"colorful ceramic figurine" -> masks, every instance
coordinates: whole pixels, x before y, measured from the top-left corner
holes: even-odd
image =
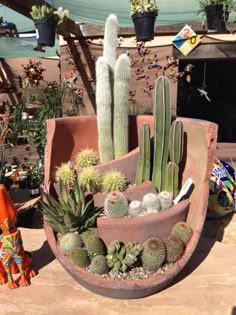
[[[28,253],[24,251],[23,244],[20,231],[15,227],[16,213],[15,208],[6,190],[4,185],[0,184],[0,229],[2,234],[0,236],[0,284],[7,283],[9,288],[17,288],[18,284],[13,278],[12,274],[19,272],[21,277],[19,282],[19,286],[26,286],[30,284],[30,278],[34,277],[37,273],[32,269],[30,267],[30,257]]]

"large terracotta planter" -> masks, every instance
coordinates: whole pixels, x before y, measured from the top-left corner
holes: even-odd
[[[217,136],[217,125],[213,123],[200,120],[184,118],[177,118],[183,121],[185,137],[185,146],[184,159],[181,166],[182,171],[182,184],[191,176],[193,183],[192,189],[187,201],[181,202],[186,205],[186,211],[180,211],[182,216],[193,229],[193,235],[182,257],[162,274],[154,275],[146,279],[138,280],[112,280],[95,275],[83,269],[73,265],[69,260],[61,251],[57,244],[54,232],[45,221],[45,231],[50,247],[59,261],[75,280],[88,289],[98,294],[109,296],[115,298],[123,298],[127,299],[144,297],[157,292],[167,287],[168,285],[184,267],[187,263],[192,255],[197,245],[203,226],[205,219],[207,207],[209,190],[208,183],[213,162]],[[97,150],[97,140],[96,117],[76,117],[55,119],[47,121],[48,135],[45,157],[45,189],[52,187],[53,179],[54,168],[62,162],[73,158],[78,149],[85,147],[91,147]],[[135,226],[138,222],[138,229],[142,234],[142,230],[149,229],[154,226],[153,221],[158,220],[161,227],[160,236],[167,234],[173,222],[172,218],[177,214],[172,209],[168,209],[165,213],[161,214],[158,219],[158,215],[148,216],[140,218],[133,218],[133,226],[131,230],[135,231]],[[136,141],[132,142],[131,147],[134,151],[116,161],[107,164],[116,163],[116,167],[123,163],[123,169],[129,172],[133,165],[124,163],[126,159],[129,160],[130,156],[137,154],[138,149],[133,149],[137,146],[138,130],[142,120],[150,122],[151,131],[153,131],[153,123],[152,116],[142,116],[137,118],[131,130],[136,137]],[[128,219],[126,229],[130,228]],[[181,208],[181,204],[173,207]],[[173,220],[182,220],[178,218]],[[130,174],[132,180],[132,174]]]

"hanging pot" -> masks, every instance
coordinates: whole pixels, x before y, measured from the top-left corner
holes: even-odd
[[[137,42],[138,41],[140,41],[144,42],[149,41],[153,39],[155,35],[155,22],[157,14],[156,12],[140,12],[135,14],[132,17],[135,29]]]
[[[38,20],[34,20],[36,31],[37,41],[38,45],[42,46],[46,46],[53,47],[55,44],[55,22],[49,19],[36,19]]]
[[[225,32],[226,30],[226,22],[228,18],[228,12],[225,12],[223,8],[223,5],[210,5],[205,8],[205,10],[208,28],[208,32]]]

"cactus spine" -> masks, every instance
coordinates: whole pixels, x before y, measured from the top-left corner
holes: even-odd
[[[72,250],[69,255],[69,258],[71,262],[80,267],[81,267],[85,268],[89,266],[90,262],[90,260],[86,249],[80,248],[76,248]]]
[[[110,70],[106,60],[104,57],[99,57],[96,63],[96,96],[97,114],[98,134],[98,138],[99,154],[101,163],[109,161],[113,159],[113,150],[112,127],[112,114],[111,110],[112,104],[112,98],[110,76]]]
[[[160,201],[158,195],[157,195],[153,193],[148,193],[144,195],[143,198],[142,203],[143,201],[143,205],[146,209],[148,214],[154,213],[158,213],[159,212],[161,208]]]
[[[168,159],[169,147],[169,141],[171,118],[170,93],[170,86],[168,78],[161,76],[157,79],[155,87],[154,104],[154,159],[153,163],[154,165],[153,169],[152,180],[154,184],[159,192],[163,190],[165,186],[166,168],[167,163]]]
[[[160,201],[161,210],[164,210],[170,208],[172,205],[173,197],[172,193],[171,193],[167,191],[163,191],[158,194],[158,197]]]
[[[103,254],[105,253],[105,249],[104,245],[102,241],[99,237],[95,235],[90,235],[85,242],[85,245],[89,255],[91,257],[98,255]]]
[[[167,171],[166,190],[173,193],[174,198],[178,195],[179,187],[179,164],[182,158],[183,152],[183,124],[181,121],[175,120],[172,124],[170,130],[170,136],[169,151],[170,161],[167,166]]]
[[[117,41],[117,35],[118,21],[116,15],[112,14],[110,14],[107,19],[105,25],[104,38],[103,55],[106,61],[110,68],[110,69],[114,70],[115,63],[116,61]]]
[[[128,212],[130,217],[131,216],[138,216],[143,210],[143,204],[142,202],[137,200],[134,200],[130,202]]]
[[[128,153],[128,97],[129,91],[130,69],[130,62],[129,58],[126,53],[119,55],[115,65],[114,78],[114,113],[113,130],[114,148],[114,152],[115,158],[120,157]]]
[[[145,181],[150,179],[150,128],[148,124],[147,123],[143,123],[140,128],[140,139],[139,148],[140,148],[138,161],[137,164],[136,177],[135,181],[136,185],[140,184]]]
[[[126,216],[127,214],[128,216],[128,201],[125,196],[121,192],[115,191],[114,192],[110,192],[105,199],[104,204],[104,213],[109,217],[117,218]]]

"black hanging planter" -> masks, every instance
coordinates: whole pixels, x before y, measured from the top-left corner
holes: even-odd
[[[226,22],[228,18],[228,12],[225,12],[223,8],[223,5],[210,5],[205,8],[205,10],[208,28],[208,32],[226,32]]]
[[[137,42],[138,41],[140,41],[145,42],[154,39],[155,33],[155,24],[157,13],[155,12],[140,12],[133,15],[132,16],[133,21],[135,29]]]
[[[46,46],[53,47],[55,44],[55,33],[56,35],[55,28],[55,22],[49,19],[36,19],[38,20],[34,20],[36,30],[37,40],[38,45],[42,46]]]

